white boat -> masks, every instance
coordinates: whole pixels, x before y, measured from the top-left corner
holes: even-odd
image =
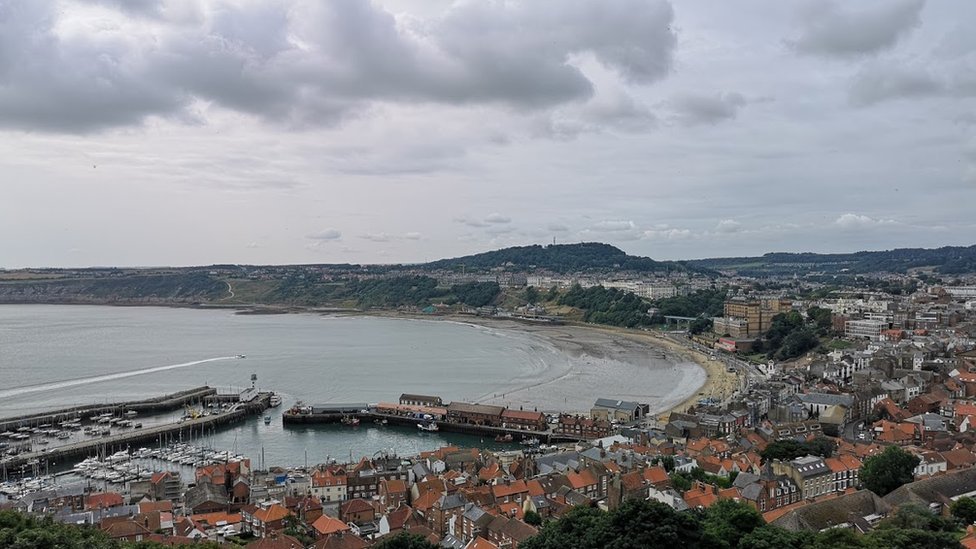
[[[245,359],[246,357],[246,355],[244,354],[240,354],[236,356],[238,357],[236,358],[241,359]]]
[[[270,401],[270,405],[272,408],[276,408],[282,404],[282,400],[280,396],[276,394],[275,394],[271,396]]]
[[[424,432],[435,432],[439,431],[439,428],[435,422],[428,422],[426,423],[418,423],[417,425],[418,429]]]

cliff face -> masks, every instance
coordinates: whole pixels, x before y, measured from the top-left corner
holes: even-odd
[[[61,303],[84,304],[183,304],[214,301],[227,293],[227,284],[204,273],[181,274],[138,275],[113,278],[94,278],[6,281],[0,284],[0,303]]]

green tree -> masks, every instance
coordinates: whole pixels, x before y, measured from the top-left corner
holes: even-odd
[[[422,536],[406,532],[402,532],[387,539],[383,539],[371,547],[374,549],[439,549],[439,546],[430,542]]]
[[[760,456],[765,463],[772,460],[788,461],[809,454],[809,448],[803,443],[799,441],[790,439],[774,441],[770,443],[761,451]]]
[[[526,302],[530,304],[534,304],[539,302],[540,294],[539,290],[533,286],[528,286],[525,291],[525,298]]]
[[[965,524],[969,525],[970,524],[976,523],[976,500],[969,497],[963,497],[953,502],[950,508],[951,514],[955,517],[959,519]]]
[[[713,320],[710,318],[698,317],[689,324],[689,332],[692,334],[700,334],[711,330],[713,326]]]
[[[890,446],[882,452],[864,460],[860,472],[860,478],[864,486],[879,495],[883,496],[903,485],[912,481],[914,477],[914,470],[920,462],[919,458],[903,450],[897,446]]]
[[[524,522],[529,525],[538,526],[542,524],[542,517],[535,511],[530,510],[525,512],[523,519]]]
[[[812,544],[814,535],[807,532],[792,532],[784,529],[768,525],[764,527],[756,529],[741,538],[738,544],[738,549],[805,549]]]
[[[836,450],[837,446],[836,442],[830,438],[820,435],[805,443],[809,454],[816,455],[826,458],[831,457]]]
[[[742,538],[765,525],[762,515],[752,507],[746,504],[727,499],[716,502],[705,511],[703,523],[704,540],[709,546],[717,548],[734,548],[738,546]]]

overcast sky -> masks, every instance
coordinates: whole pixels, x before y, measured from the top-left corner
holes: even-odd
[[[0,0],[0,266],[183,265],[219,263],[415,262],[529,243],[603,241],[657,260],[759,254],[770,251],[844,251],[976,244],[976,2],[907,0],[844,2],[593,0],[310,0],[306,1],[112,0],[68,1]]]

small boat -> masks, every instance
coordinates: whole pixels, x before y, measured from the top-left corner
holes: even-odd
[[[137,416],[138,412],[134,410],[130,410],[124,413],[127,418],[133,418]]]
[[[273,394],[270,398],[270,405],[272,408],[276,408],[282,404],[282,400],[280,396],[276,394]]]
[[[426,423],[418,423],[417,425],[418,429],[424,432],[436,432],[440,430],[436,423],[431,421]]]
[[[532,438],[524,439],[520,441],[520,444],[527,446],[537,446],[540,444],[540,440],[537,438]]]
[[[244,354],[238,354],[236,358],[241,359],[245,359],[246,357],[246,355]]]
[[[495,442],[500,443],[505,443],[512,442],[514,437],[510,434],[506,434],[504,435],[499,435],[495,437]]]
[[[133,426],[133,428],[137,429],[141,429],[143,425],[141,424],[143,423],[135,423]]]
[[[342,419],[342,423],[346,425],[353,426],[357,426],[360,424],[360,420],[358,418],[352,417],[345,417]]]
[[[388,420],[386,419],[378,419],[374,420],[374,423],[378,425],[386,425],[388,424]]]
[[[270,415],[265,415],[264,418],[264,422],[267,426],[268,425],[271,423],[272,419]]]

